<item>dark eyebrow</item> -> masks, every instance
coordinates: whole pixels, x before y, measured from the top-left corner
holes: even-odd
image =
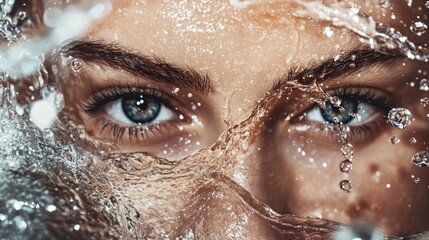
[[[215,90],[207,74],[200,73],[193,69],[188,67],[180,67],[168,62],[164,59],[155,56],[153,57],[138,55],[132,52],[122,48],[116,44],[108,44],[97,41],[86,41],[80,40],[69,43],[61,49],[61,53],[70,56],[81,59],[85,61],[93,62],[106,65],[115,68],[123,69],[132,74],[140,77],[144,77],[158,82],[167,83],[179,87],[184,87],[193,89],[205,95]]]
[[[391,52],[381,52],[371,49],[357,49],[327,60],[318,65],[310,67],[307,67],[299,71],[296,68],[289,71],[290,72],[274,83],[271,91],[277,91],[284,88],[285,85],[292,81],[298,81],[299,84],[308,85],[317,82],[322,82],[359,71],[367,67],[373,66],[379,63],[387,63],[406,58],[402,55],[393,51]]]

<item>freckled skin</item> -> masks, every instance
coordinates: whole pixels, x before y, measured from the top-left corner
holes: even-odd
[[[401,131],[385,124],[374,137],[359,141],[349,140],[355,147],[353,171],[349,174],[342,174],[338,167],[342,158],[338,141],[302,132],[288,132],[287,128],[293,128],[293,123],[281,123],[285,117],[268,111],[268,119],[253,131],[258,134],[249,151],[252,160],[243,163],[240,169],[247,173],[244,183],[240,183],[258,199],[280,214],[292,213],[306,216],[321,217],[339,222],[350,223],[356,218],[363,218],[375,223],[384,232],[391,235],[408,235],[429,229],[429,213],[428,170],[415,168],[409,160],[413,153],[426,148],[425,141],[428,141],[427,124],[418,102],[423,93],[406,85],[407,80],[419,77],[415,70],[428,68],[426,64],[405,60],[392,66],[375,68],[335,79],[324,84],[323,88],[338,88],[344,86],[369,86],[389,92],[403,91],[403,94],[391,94],[412,111],[416,119],[407,129]],[[187,66],[206,73],[212,78],[215,91],[200,99],[205,108],[210,110],[209,117],[201,117],[204,127],[195,129],[197,139],[205,139],[199,149],[213,144],[222,132],[246,119],[276,80],[288,73],[291,68],[304,68],[340,54],[364,46],[357,36],[346,31],[316,20],[294,18],[294,5],[278,2],[242,10],[233,9],[225,0],[206,3],[195,1],[117,1],[112,3],[112,13],[91,28],[84,38],[116,43],[136,53],[161,57],[180,66]],[[397,2],[392,11],[380,9],[377,1],[353,1],[377,21],[392,25],[413,40],[427,42],[427,36],[418,38],[411,35],[407,27],[401,26],[400,20],[407,24],[415,20],[409,16],[422,15],[420,11]],[[233,222],[234,218],[225,217],[232,212],[239,214],[243,209],[225,210],[216,198],[208,203],[214,213],[202,212],[205,217],[203,223],[211,227],[209,236],[225,236],[221,230]],[[243,226],[244,236],[273,237],[265,224],[257,222]],[[68,89],[68,107],[73,108],[72,98],[78,96],[83,98],[90,92],[77,84]],[[353,185],[351,194],[339,190],[339,182],[343,179],[350,179]],[[148,151],[160,155],[163,147],[138,146],[135,150]],[[119,81],[128,81],[134,85],[141,80],[125,75],[119,80],[111,80],[112,84]],[[294,93],[298,97],[285,100],[283,106],[293,105],[293,101],[303,101],[301,95]],[[393,135],[402,140],[397,146],[387,142]],[[335,32],[332,37],[325,36],[322,31],[328,26]],[[89,133],[97,136],[94,123],[88,122]],[[418,136],[418,143],[414,145],[407,143],[410,136]],[[177,222],[178,227],[196,224],[189,219],[184,223]],[[136,208],[145,209],[140,200],[132,200]],[[94,71],[98,79],[106,79],[103,71]],[[119,194],[135,196],[139,193],[129,193],[125,187]],[[412,180],[411,175],[420,176],[421,181],[417,184]],[[381,173],[379,182],[373,181],[377,172]],[[119,145],[120,151],[129,148],[125,143]],[[209,189],[200,194],[212,196]],[[223,216],[223,221],[215,220],[217,215]],[[88,80],[91,84],[96,85],[97,79]],[[392,20],[391,14],[395,14],[397,20]],[[166,91],[173,89],[169,85]],[[301,113],[308,109],[302,108]],[[190,154],[181,152],[184,156]]]

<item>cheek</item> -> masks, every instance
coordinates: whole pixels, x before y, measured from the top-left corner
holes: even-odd
[[[416,149],[405,141],[402,145],[393,145],[387,141],[393,136],[391,132],[387,132],[368,142],[363,146],[356,145],[354,149],[353,168],[349,174],[342,173],[339,167],[343,157],[341,153],[341,142],[329,141],[324,141],[317,138],[284,131],[275,135],[268,145],[273,144],[275,150],[270,152],[269,159],[264,166],[266,177],[262,179],[268,205],[278,212],[325,218],[336,221],[350,223],[354,219],[363,218],[372,220],[387,233],[404,233],[416,228],[422,228],[425,224],[418,218],[420,210],[429,211],[429,192],[428,188],[429,180],[425,178],[425,169],[417,168],[408,161]],[[351,193],[346,193],[340,189],[340,182],[345,179],[351,180],[352,186]],[[407,131],[395,135],[401,138],[406,139]],[[402,220],[397,220],[400,215]]]

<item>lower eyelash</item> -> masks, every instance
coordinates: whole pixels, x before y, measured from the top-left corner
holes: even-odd
[[[100,131],[100,135],[103,131],[107,131],[111,133],[113,138],[116,142],[128,135],[129,141],[138,143],[140,141],[144,141],[148,136],[152,136],[158,134],[162,134],[165,128],[169,128],[169,123],[157,124],[151,124],[147,126],[131,126],[127,127],[121,126],[115,123],[110,122],[106,120],[102,120]]]

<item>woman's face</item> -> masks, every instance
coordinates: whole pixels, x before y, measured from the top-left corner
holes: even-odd
[[[427,77],[427,64],[407,59],[395,53],[389,54],[375,52],[357,34],[324,21],[299,14],[300,5],[292,1],[273,1],[241,9],[235,8],[227,1],[144,1],[137,1],[112,1],[110,13],[90,28],[83,37],[66,48],[68,77],[60,83],[66,97],[66,110],[78,124],[83,125],[91,138],[113,144],[112,151],[124,156],[123,162],[145,164],[145,159],[137,161],[134,153],[145,152],[156,157],[175,161],[176,167],[171,169],[168,180],[157,173],[128,172],[122,169],[108,172],[109,179],[119,187],[114,188],[116,196],[132,205],[149,219],[142,223],[148,231],[159,231],[158,225],[169,236],[186,234],[189,229],[206,229],[206,236],[240,236],[268,238],[277,235],[260,216],[238,206],[237,197],[216,187],[225,176],[230,179],[279,214],[293,214],[327,219],[348,224],[358,219],[371,222],[388,235],[406,235],[429,230],[429,169],[416,167],[409,161],[416,152],[428,150],[428,111],[419,102],[429,94],[419,89],[421,80]],[[413,22],[426,22],[427,10],[421,0],[408,7],[406,1],[394,1],[389,8],[380,7],[378,1],[356,1],[342,4],[359,8],[377,22],[392,26],[417,44],[427,44],[428,34],[418,36],[409,31]],[[392,108],[407,108],[412,114],[411,124],[404,129],[392,126],[386,117]],[[349,131],[342,138],[340,130],[348,127]],[[351,190],[346,182],[340,187],[341,180],[351,181]],[[336,107],[335,96],[342,100]],[[346,169],[351,161],[353,170]],[[215,172],[223,177],[212,177]],[[203,179],[201,184],[194,179]]]

